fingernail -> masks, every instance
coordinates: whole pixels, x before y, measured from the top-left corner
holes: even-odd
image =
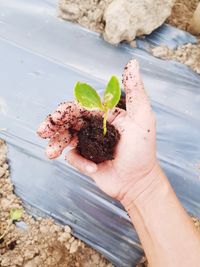
[[[86,168],[86,172],[91,174],[96,172],[97,170],[97,166],[95,165],[87,165]]]
[[[51,159],[57,158],[61,153],[61,151],[57,150],[54,149],[56,148],[48,147],[47,146],[45,153],[48,158]]]

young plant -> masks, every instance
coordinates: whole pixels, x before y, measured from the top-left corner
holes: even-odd
[[[121,91],[118,79],[114,76],[112,76],[108,83],[104,93],[104,95],[102,101],[99,95],[94,88],[93,88],[89,85],[85,83],[77,82],[74,89],[74,94],[76,99],[80,104],[83,107],[89,110],[96,109],[98,109],[104,113],[103,118],[103,133],[105,137],[107,131],[107,127],[106,127],[109,110],[115,107],[118,103],[120,99],[121,95]]]
[[[9,229],[14,221],[16,221],[20,220],[23,214],[23,210],[19,209],[11,209],[10,214],[10,216],[8,224],[4,232],[0,237],[0,240],[2,240],[6,234],[7,234]]]

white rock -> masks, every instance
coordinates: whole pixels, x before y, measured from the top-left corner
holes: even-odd
[[[104,13],[104,17],[106,24],[104,34],[104,38],[109,42],[113,44],[117,44],[124,40],[130,41],[134,40],[136,36],[145,34],[149,34],[155,29],[161,25],[171,13],[171,10],[175,0],[114,0],[108,6]]]

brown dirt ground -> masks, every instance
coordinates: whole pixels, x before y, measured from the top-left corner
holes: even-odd
[[[162,46],[158,46],[151,49],[151,53],[156,57],[168,60],[174,60],[186,65],[192,69],[199,74],[200,74],[200,42],[199,40],[198,44],[189,44],[191,43],[181,46],[180,46],[175,50],[169,49],[168,47]]]
[[[151,53],[156,57],[164,59],[168,59],[175,60],[188,66],[193,69],[193,70],[199,74],[200,74],[200,37],[196,37],[198,38],[198,43],[196,44],[188,44],[181,46],[180,46],[175,50],[173,50],[163,46],[157,47],[152,48]],[[168,18],[167,23],[171,24],[171,25],[187,31],[190,21],[195,10],[200,0],[176,0],[171,16]]]
[[[173,26],[181,29],[187,31],[190,21],[197,6],[200,1],[200,0],[176,0],[174,7],[173,7],[171,16],[168,18],[166,22]]]
[[[19,228],[13,223],[3,242],[0,242],[0,266],[3,267],[112,267],[113,265],[107,261],[104,257],[81,241],[73,237],[70,227],[58,225],[50,218],[40,218],[36,220],[24,212],[22,219],[26,225],[26,229]],[[3,233],[8,223],[10,210],[14,208],[19,209],[23,209],[21,201],[13,192],[13,186],[9,178],[9,167],[6,158],[7,149],[5,143],[0,139],[0,205],[1,209],[0,216],[0,233]]]

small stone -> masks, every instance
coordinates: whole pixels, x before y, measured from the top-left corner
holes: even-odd
[[[23,261],[23,257],[21,255],[17,255],[14,260],[14,264],[16,264],[18,266],[22,266]]]
[[[36,263],[32,260],[28,262],[23,266],[26,267],[38,267],[37,263]]]
[[[135,40],[130,42],[130,46],[133,48],[137,48],[137,44]]]
[[[42,225],[41,227],[40,225],[40,232],[44,234],[47,234],[49,230],[47,227]]]
[[[68,225],[64,227],[64,231],[67,233],[71,233],[71,229]]]
[[[5,258],[1,259],[1,267],[9,267],[10,265],[10,263],[11,259],[7,257],[3,257]]]
[[[73,237],[72,236],[69,240],[69,243],[72,243],[73,242],[75,238]]]
[[[11,204],[9,200],[5,198],[2,198],[1,201],[1,207],[5,210],[9,209],[10,208],[10,204]]]
[[[66,243],[65,246],[67,250],[70,250],[70,243]]]
[[[61,3],[60,5],[60,9],[61,8],[63,13],[62,16],[67,20],[71,20],[71,21],[75,20],[79,18],[80,11],[78,5],[74,3],[68,4]]]
[[[6,155],[1,155],[0,153],[0,165],[3,165],[6,161]]]
[[[55,249],[52,254],[52,256],[56,262],[59,262],[63,255],[62,251],[58,249]]]
[[[95,264],[98,264],[100,259],[100,258],[99,254],[95,254],[91,255],[92,262]]]
[[[24,257],[27,259],[32,259],[34,257],[35,253],[33,250],[29,250],[27,249],[24,253]]]
[[[77,240],[74,240],[71,244],[69,253],[70,252],[71,253],[75,253],[76,252],[78,248],[78,244]]]
[[[71,240],[71,234],[70,234],[66,232],[62,233],[58,238],[58,242],[59,241],[62,243],[67,242],[70,238]]]

